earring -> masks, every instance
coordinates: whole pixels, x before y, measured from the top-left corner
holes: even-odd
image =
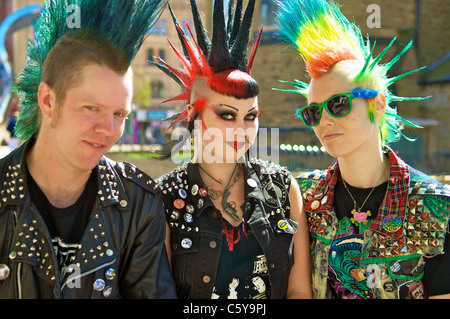
[[[191,147],[192,145],[193,149],[192,156],[190,161],[194,164],[197,160],[198,155],[196,150],[198,143],[197,138],[198,140],[198,137],[196,133],[193,133],[193,135],[190,139]]]
[[[248,161],[249,161],[250,157],[250,149],[251,147],[248,134],[246,132],[245,139],[245,146],[248,147],[246,152],[245,153],[245,160]]]

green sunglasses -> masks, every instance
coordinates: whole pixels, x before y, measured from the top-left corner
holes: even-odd
[[[325,108],[330,115],[334,117],[342,117],[350,113],[352,109],[352,103],[353,99],[358,98],[364,98],[364,99],[376,97],[379,92],[374,90],[365,90],[358,88],[354,88],[351,92],[343,93],[333,96],[327,100],[321,103],[317,103],[311,104],[307,106],[296,110],[296,115],[302,119],[306,126],[311,127],[318,125],[322,116],[322,109]]]

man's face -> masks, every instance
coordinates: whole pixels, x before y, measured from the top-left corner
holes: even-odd
[[[107,67],[94,64],[85,65],[81,73],[81,78],[78,85],[67,90],[63,103],[57,106],[56,110],[48,121],[48,138],[56,159],[62,164],[80,170],[90,170],[95,167],[103,155],[107,153],[121,136],[124,130],[125,120],[131,110],[132,90],[132,72],[130,68],[124,75],[119,75]]]

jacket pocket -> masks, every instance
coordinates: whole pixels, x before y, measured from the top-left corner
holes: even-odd
[[[199,237],[181,233],[171,233],[171,240],[172,264],[172,271],[178,296],[181,297],[188,292],[192,284],[193,275],[196,270],[196,257],[199,250]]]

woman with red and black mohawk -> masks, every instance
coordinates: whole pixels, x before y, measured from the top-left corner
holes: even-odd
[[[214,299],[312,298],[310,287],[311,283],[308,236],[299,188],[289,172],[280,166],[257,159],[249,159],[249,149],[255,139],[258,128],[259,109],[258,100],[259,89],[257,81],[251,77],[252,64],[261,38],[260,31],[249,58],[247,52],[255,0],[250,0],[244,12],[243,0],[229,2],[227,23],[225,19],[223,0],[214,0],[213,31],[211,40],[204,29],[196,1],[191,0],[197,39],[193,39],[191,30],[187,27],[190,37],[186,35],[173,13],[173,17],[183,48],[183,53],[170,44],[184,66],[183,70],[172,67],[159,58],[155,64],[184,88],[183,92],[169,101],[178,100],[187,101],[187,108],[177,116],[171,126],[187,120],[189,132],[183,142],[190,138],[195,153],[190,162],[159,178],[166,210],[167,224],[166,245],[168,249],[178,298]]]

